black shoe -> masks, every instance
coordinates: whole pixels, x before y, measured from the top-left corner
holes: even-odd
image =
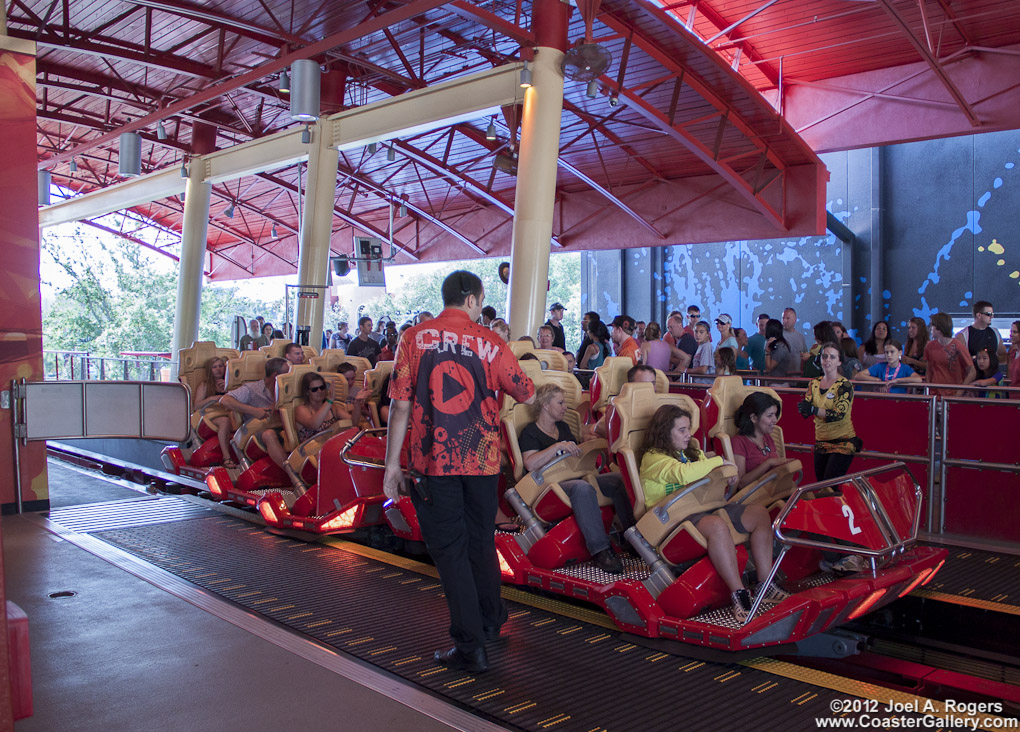
[[[498,639],[500,635],[502,626],[505,624],[508,618],[508,613],[505,606],[501,610],[500,620],[495,625],[483,625],[484,636],[486,641],[494,641]]]
[[[594,556],[594,560],[597,566],[603,571],[610,574],[623,574],[624,568],[621,560],[616,555],[610,547],[601,551]]]
[[[445,651],[435,651],[434,656],[435,662],[453,669],[465,671],[472,673],[484,673],[489,669],[487,655],[483,647],[479,647],[475,651],[466,653],[455,647]]]

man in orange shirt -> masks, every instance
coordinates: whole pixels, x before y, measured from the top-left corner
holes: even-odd
[[[636,341],[632,336],[636,327],[634,319],[626,315],[619,315],[611,322],[611,337],[618,357],[630,357],[635,365],[638,363],[639,347]]]

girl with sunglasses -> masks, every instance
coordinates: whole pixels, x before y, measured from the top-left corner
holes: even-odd
[[[298,424],[298,441],[302,442],[329,428],[338,421],[352,419],[345,404],[333,400],[332,387],[327,385],[320,373],[310,372],[303,376],[301,382],[301,393],[304,403],[295,408],[295,418]]]

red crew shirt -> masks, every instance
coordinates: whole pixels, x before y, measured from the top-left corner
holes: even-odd
[[[408,443],[410,468],[424,475],[493,475],[499,472],[499,412],[497,391],[504,390],[518,401],[526,401],[534,394],[534,385],[504,342],[492,331],[473,322],[464,311],[448,307],[437,317],[405,331],[398,346],[389,393],[391,399],[412,402]]]

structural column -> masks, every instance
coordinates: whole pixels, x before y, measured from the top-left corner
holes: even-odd
[[[510,325],[515,335],[534,335],[545,316],[551,238],[552,234],[563,96],[563,78],[560,66],[566,43],[566,24],[568,7],[557,0],[538,0],[535,4],[534,26],[539,44],[532,64],[533,85],[526,90],[522,118],[507,308]]]
[[[296,329],[309,328],[309,345],[318,348],[322,338],[325,297],[325,287],[327,280],[339,154],[336,148],[329,147],[331,140],[325,138],[324,132],[332,128],[323,119],[311,128],[312,136],[308,152],[308,170],[302,218],[299,235],[298,286],[319,296],[315,298],[298,298]]]
[[[192,157],[189,167],[189,176],[186,183],[178,287],[173,329],[171,379],[177,379],[179,351],[189,347],[197,340],[203,279],[203,266],[207,243],[207,236],[212,185],[205,181],[205,167],[202,158]]]

